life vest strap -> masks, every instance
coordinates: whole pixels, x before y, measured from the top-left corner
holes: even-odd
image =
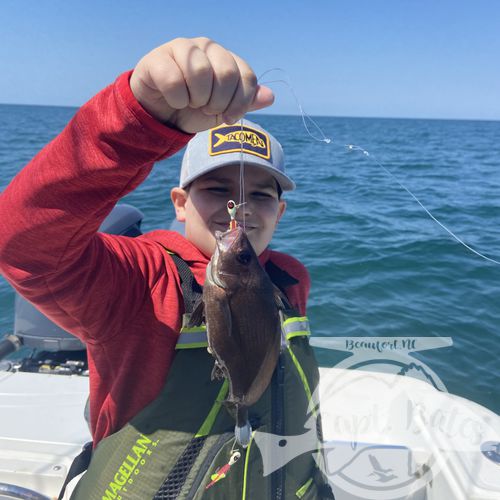
[[[182,328],[176,345],[176,349],[184,349],[208,347],[207,333],[205,325],[201,325],[201,326],[188,328],[184,327]],[[290,317],[283,321],[281,327],[287,341],[296,337],[307,337],[311,335],[308,318],[305,316],[300,317]]]
[[[306,315],[301,317],[290,317],[282,322],[282,329],[287,341],[294,337],[302,337],[311,335],[309,321]]]
[[[192,313],[197,303],[201,300],[203,288],[199,285],[187,263],[180,257],[162,245],[170,256],[176,266],[180,281],[184,304],[185,313]]]

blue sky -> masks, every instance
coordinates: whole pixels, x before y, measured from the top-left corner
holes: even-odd
[[[2,64],[0,83],[0,103],[80,105],[124,70],[132,68],[140,57],[156,46],[178,36],[209,36],[245,58],[259,75],[270,68],[280,67],[286,70],[297,94],[307,112],[314,115],[439,118],[500,119],[500,0],[380,0],[280,1],[264,0],[231,1],[115,0],[0,0],[0,60]],[[277,102],[269,112],[296,115],[298,110],[289,90],[284,85],[274,84]]]

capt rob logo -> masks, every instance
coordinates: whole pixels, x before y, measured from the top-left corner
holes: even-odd
[[[235,152],[243,152],[269,160],[271,156],[269,136],[265,133],[249,126],[233,125],[224,125],[210,130],[209,149],[209,155],[213,156]]]
[[[452,338],[420,337],[408,338],[402,337],[358,338],[311,338],[311,344],[317,347],[347,352],[349,356],[332,368],[322,372],[319,386],[312,396],[303,434],[285,436],[256,431],[253,438],[261,452],[265,477],[304,453],[311,453],[336,493],[358,499],[387,500],[410,498],[420,494],[439,475],[441,465],[450,457],[458,453],[478,454],[481,450],[484,456],[494,463],[500,455],[500,421],[493,418],[490,411],[449,394],[444,384],[432,369],[412,354],[416,352],[452,346]],[[316,430],[317,410],[321,407],[324,441],[318,444]]]

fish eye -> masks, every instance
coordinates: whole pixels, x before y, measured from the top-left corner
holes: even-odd
[[[251,259],[251,255],[250,252],[244,251],[239,253],[238,253],[236,259],[241,263],[245,265],[249,263]]]

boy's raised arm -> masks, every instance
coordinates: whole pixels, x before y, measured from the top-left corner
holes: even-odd
[[[127,309],[127,294],[136,297],[148,287],[148,266],[156,265],[148,255],[136,255],[123,239],[104,237],[96,233],[101,223],[119,199],[134,189],[146,178],[155,162],[172,154],[185,145],[190,136],[182,132],[194,132],[208,128],[229,118],[238,119],[244,112],[272,103],[272,93],[267,89],[259,89],[252,71],[243,61],[213,42],[203,39],[177,39],[154,50],[141,60],[132,74],[123,74],[115,83],[98,94],[80,109],[62,133],[42,150],[14,179],[0,196],[0,270],[19,291],[65,328],[79,334],[87,327],[81,322],[92,323],[100,313],[110,315],[109,305],[113,302]],[[133,273],[137,260],[141,260],[141,274]],[[85,304],[94,303],[91,315]],[[120,290],[120,302],[112,296]],[[100,296],[92,296],[97,289]]]

